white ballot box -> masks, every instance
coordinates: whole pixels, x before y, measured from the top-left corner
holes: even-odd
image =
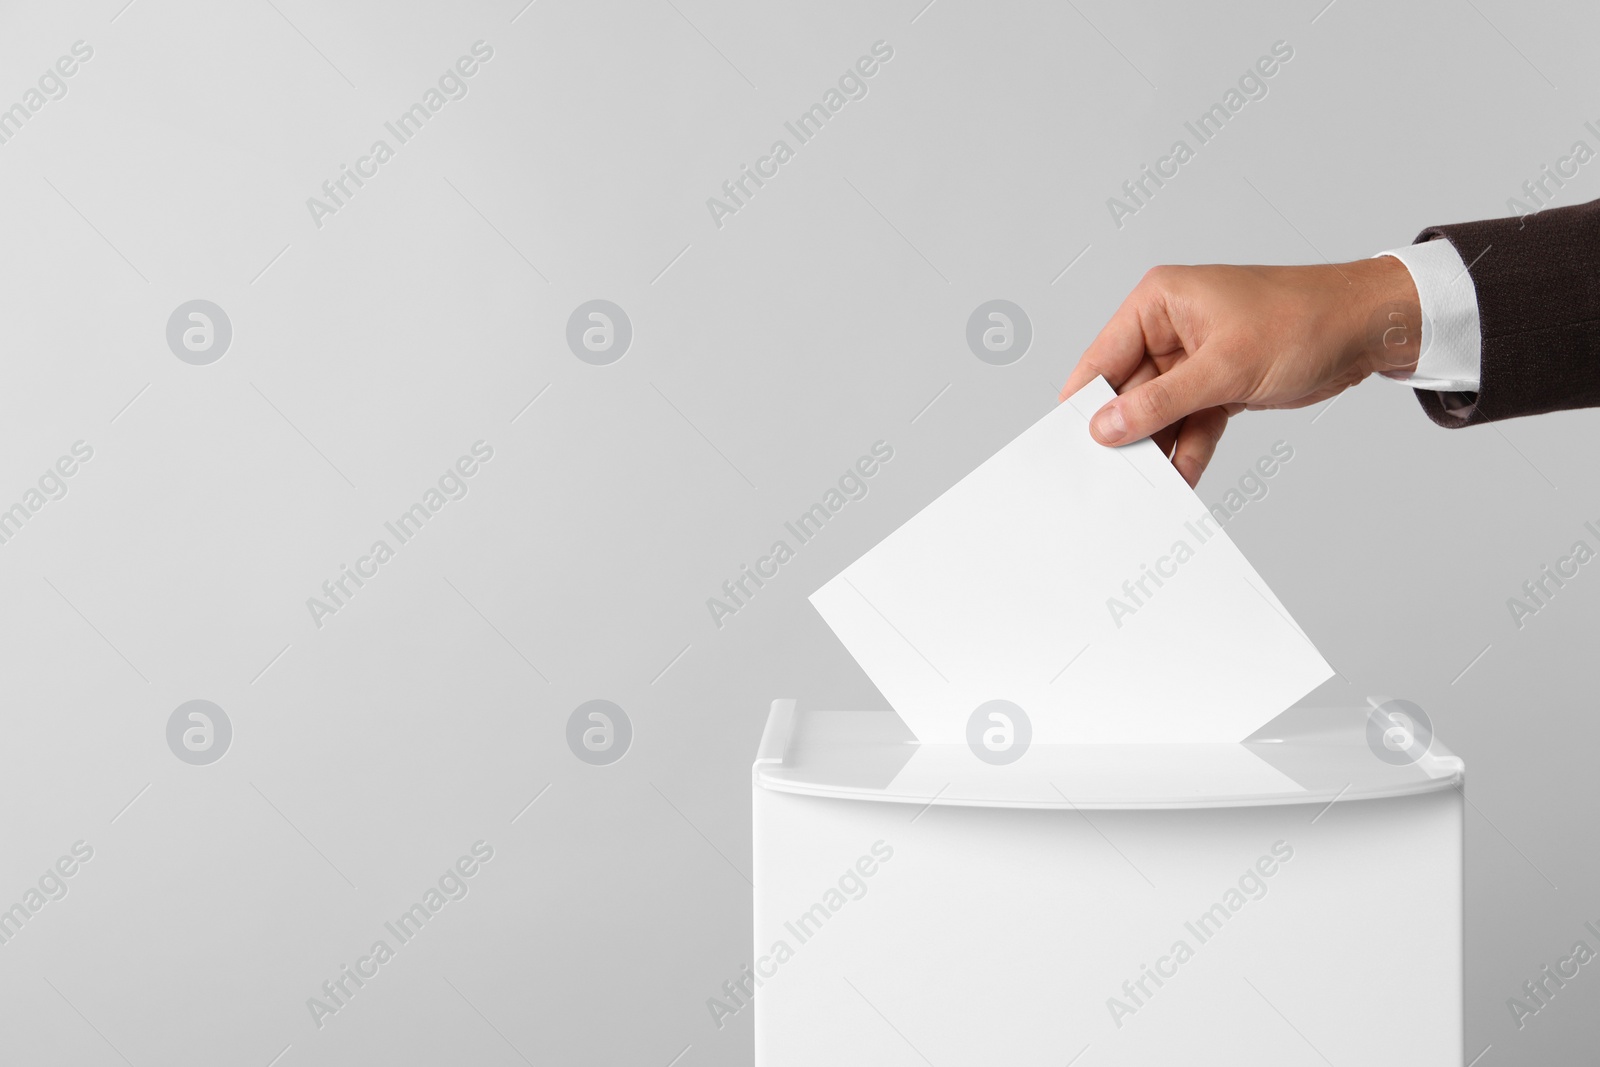
[[[1399,752],[1376,738],[1367,708],[1289,711],[1240,744],[1034,745],[1011,763],[993,763],[960,744],[920,745],[893,711],[806,711],[784,699],[773,704],[753,772],[754,956],[751,969],[724,989],[729,1011],[754,1005],[757,1067],[871,1067],[1223,1065],[1346,1064],[1367,1067],[1462,1067],[1463,1057],[1463,763],[1435,741]]]

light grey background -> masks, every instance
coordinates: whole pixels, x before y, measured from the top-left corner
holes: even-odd
[[[1337,262],[1408,242],[1423,225],[1495,215],[1595,120],[1597,15],[1580,4],[1471,0],[1173,4],[911,2],[739,4],[702,0],[320,5],[299,0],[109,0],[0,10],[0,105],[9,105],[79,39],[95,54],[0,152],[0,272],[5,342],[0,407],[0,507],[11,504],[78,439],[95,455],[0,551],[4,742],[0,750],[0,905],[15,901],[80,838],[95,854],[0,952],[0,1061],[86,1064],[747,1063],[752,1013],[715,1028],[704,1003],[750,959],[749,766],[769,700],[880,707],[881,700],[804,600],[806,595],[1046,410],[1082,348],[1145,269],[1158,262]],[[1519,1031],[1504,1002],[1600,920],[1593,639],[1600,613],[1596,563],[1518,630],[1505,602],[1600,519],[1589,412],[1453,433],[1432,426],[1405,389],[1375,381],[1323,408],[1237,419],[1200,491],[1213,502],[1279,439],[1295,456],[1228,529],[1342,675],[1319,698],[1415,698],[1469,765],[1468,1050],[1486,1065],[1567,1062],[1600,1039],[1600,978],[1588,968]],[[454,901],[319,1030],[305,1002],[480,838],[496,851]],[[879,439],[895,459],[737,615],[715,628],[705,603]],[[1104,203],[1280,39],[1295,57],[1138,215],[1115,227]],[[479,439],[495,458],[335,616],[314,627],[305,603]],[[895,56],[738,214],[715,227],[705,203],[881,39]],[[339,213],[315,227],[305,204],[480,39],[495,55]],[[632,719],[633,748],[612,766],[585,765],[565,747],[567,715],[592,698],[615,700]],[[232,749],[209,767],[181,763],[166,746],[167,716],[189,699],[214,700],[232,719]],[[591,367],[565,348],[567,316],[596,297],[625,308],[635,337],[619,363]],[[968,314],[997,297],[1027,310],[1035,338],[1020,362],[991,367],[966,348]],[[220,362],[192,367],[166,347],[167,316],[197,297],[226,309],[234,339]],[[1563,204],[1600,196],[1597,162],[1561,191]],[[1394,923],[1430,906],[1396,894]]]

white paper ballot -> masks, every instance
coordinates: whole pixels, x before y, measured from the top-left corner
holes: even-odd
[[[1240,741],[1331,676],[1332,670],[1180,475],[1150,441],[1113,449],[1096,444],[1087,433],[1087,418],[1115,393],[1098,378],[1026,431],[812,595],[811,602],[921,742],[965,745],[969,719],[982,703],[1004,699],[1023,709],[1031,725],[1033,743],[1211,743]]]

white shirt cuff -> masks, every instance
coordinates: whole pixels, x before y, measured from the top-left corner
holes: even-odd
[[[1416,369],[1408,378],[1396,379],[1413,388],[1451,392],[1471,392],[1480,389],[1481,332],[1475,286],[1465,264],[1451,242],[1442,238],[1379,253],[1396,258],[1407,267],[1418,292],[1422,316],[1420,353]]]

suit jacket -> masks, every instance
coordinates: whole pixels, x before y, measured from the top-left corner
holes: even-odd
[[[1441,425],[1457,427],[1558,410],[1600,406],[1600,200],[1525,216],[1429,227],[1416,240],[1450,240],[1468,268],[1476,291],[1482,340],[1479,390],[1476,394],[1416,391],[1426,413]]]

